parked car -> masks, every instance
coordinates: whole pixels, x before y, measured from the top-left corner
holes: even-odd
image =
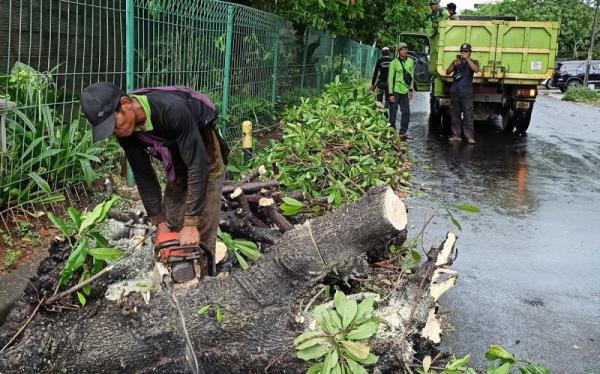
[[[583,84],[587,61],[583,60],[572,60],[568,61],[562,61],[556,63],[552,84],[554,87],[559,88],[561,92],[565,92],[569,88],[575,86],[579,86]],[[588,84],[593,84],[595,89],[600,89],[600,60],[593,60],[591,63],[588,79]]]

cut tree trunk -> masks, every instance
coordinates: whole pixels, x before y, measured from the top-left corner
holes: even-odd
[[[359,202],[341,208],[285,233],[270,250],[254,263],[248,271],[234,271],[227,279],[205,278],[197,288],[177,295],[202,372],[243,373],[264,372],[267,366],[272,373],[298,373],[309,365],[295,357],[292,341],[303,329],[296,321],[293,308],[298,305],[300,297],[333,271],[338,273],[350,270],[356,259],[373,250],[385,250],[390,241],[404,234],[407,221],[405,206],[390,188],[374,188]],[[148,372],[174,373],[187,372],[184,339],[180,321],[171,303],[167,292],[159,288],[153,292],[149,304],[145,304],[137,293],[131,294],[120,305],[106,299],[91,300],[82,310],[67,310],[60,313],[42,312],[35,317],[17,344],[0,355],[0,373],[85,373]],[[198,316],[197,309],[206,304],[219,305],[223,317],[220,323],[209,313]],[[146,263],[137,259],[132,264]]]

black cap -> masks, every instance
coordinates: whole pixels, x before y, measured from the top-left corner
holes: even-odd
[[[94,143],[108,138],[113,132],[115,125],[116,111],[118,107],[120,98],[126,94],[120,88],[113,84],[108,82],[99,82],[86,87],[81,94],[81,108],[84,114],[93,127],[92,132],[92,138]]]
[[[461,53],[462,52],[464,51],[471,52],[472,50],[471,45],[468,43],[463,43],[460,48]]]

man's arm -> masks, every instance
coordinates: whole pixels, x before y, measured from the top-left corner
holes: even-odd
[[[458,59],[454,59],[456,60],[453,60],[446,70],[446,75],[450,75],[453,72],[456,65],[458,61]]]
[[[477,60],[472,60],[470,57],[469,59],[468,57],[467,62],[469,65],[469,66],[474,73],[477,73],[479,70],[479,64]]]
[[[134,136],[130,136],[123,138],[117,138],[118,142],[124,150],[128,161],[134,175],[137,188],[148,216],[150,220],[153,224],[157,225],[165,221],[162,209],[162,198],[160,185],[158,181],[150,160],[150,156],[145,152],[145,145]]]

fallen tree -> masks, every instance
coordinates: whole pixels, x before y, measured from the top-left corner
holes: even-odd
[[[303,296],[329,274],[347,272],[370,251],[385,251],[390,241],[405,238],[406,214],[404,205],[389,188],[373,188],[363,199],[285,233],[267,253],[253,264],[249,271],[235,271],[226,279],[213,278],[205,279],[198,288],[177,295],[202,370],[209,373],[218,371],[236,373],[258,372],[268,368],[273,372],[299,372],[308,366],[296,358],[291,342],[303,329],[294,310]],[[181,324],[164,289],[156,288],[147,305],[138,293],[132,293],[118,303],[102,298],[91,301],[82,309],[54,313],[47,311],[39,312],[16,344],[0,355],[0,372],[25,373],[52,372],[186,372],[186,363]],[[417,322],[411,328],[424,324],[434,300],[424,291],[437,267],[436,262],[441,248],[430,253],[431,258],[416,271],[419,276],[395,284],[388,306],[401,300],[412,309],[412,315]],[[131,266],[150,265],[151,253],[140,252],[129,256],[110,278],[109,282],[126,279],[135,282]],[[381,365],[392,367],[399,364],[399,352],[386,350],[398,348],[398,336],[384,338],[374,344],[375,352],[386,356]],[[208,314],[197,316],[198,307],[209,304],[219,306],[223,317],[220,322]],[[403,339],[408,341],[414,333],[405,325]],[[410,353],[408,346],[404,351]]]

